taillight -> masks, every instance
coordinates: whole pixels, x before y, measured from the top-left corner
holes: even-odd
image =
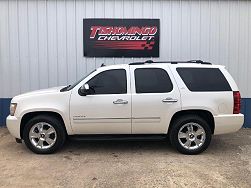
[[[239,114],[240,113],[241,103],[241,99],[240,92],[238,91],[233,91],[234,104],[233,111],[234,114]]]

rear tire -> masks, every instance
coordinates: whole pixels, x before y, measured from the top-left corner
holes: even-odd
[[[200,153],[207,149],[211,141],[211,130],[208,124],[205,120],[200,117],[196,115],[185,115],[175,120],[169,132],[169,139],[171,143],[172,146],[181,153],[191,155]]]
[[[28,121],[28,123],[24,126],[23,135],[23,139],[27,147],[33,152],[39,154],[50,154],[56,151],[62,147],[65,142],[66,138],[66,132],[63,123],[57,118],[51,116],[45,115],[40,115],[35,117]]]

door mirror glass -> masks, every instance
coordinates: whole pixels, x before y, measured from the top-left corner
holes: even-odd
[[[83,84],[84,90],[88,91],[90,89],[88,84],[84,84],[84,86]]]
[[[80,87],[79,92],[80,95],[82,96],[86,96],[89,92],[90,89],[88,84],[84,84],[84,85]]]

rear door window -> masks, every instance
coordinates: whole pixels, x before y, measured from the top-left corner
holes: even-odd
[[[168,74],[164,69],[158,68],[137,68],[134,73],[135,73],[136,93],[164,93],[172,91],[173,87],[173,85]]]
[[[200,92],[221,91],[232,91],[232,90],[228,82],[222,72],[217,68],[177,68],[177,71],[180,76],[190,91]]]

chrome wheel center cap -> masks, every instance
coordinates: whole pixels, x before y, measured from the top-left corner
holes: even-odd
[[[193,140],[195,137],[196,136],[192,133],[190,133],[189,136],[190,140]]]
[[[45,134],[43,133],[41,133],[40,136],[41,138],[45,138]]]

